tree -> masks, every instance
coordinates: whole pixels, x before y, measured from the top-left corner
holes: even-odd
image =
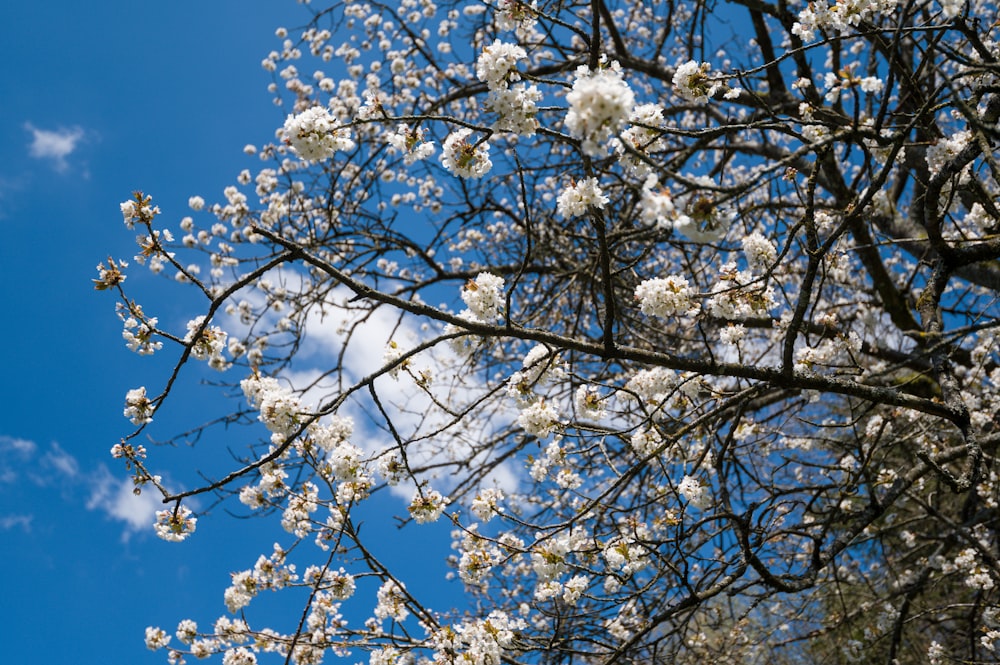
[[[176,279],[204,303],[183,332],[167,330],[125,291],[125,261],[101,265],[96,287],[118,294],[127,345],[138,353],[176,353],[176,366],[156,387],[129,390],[125,413],[137,428],[112,450],[133,473],[138,490],[163,493],[156,531],[171,541],[194,532],[193,498],[214,495],[247,513],[281,519],[289,540],[234,577],[225,599],[230,614],[206,631],[184,620],[169,647],[172,661],[224,652],[223,663],[316,662],[339,654],[386,663],[992,662],[1000,629],[996,456],[1000,435],[1000,368],[995,340],[1000,282],[997,140],[1000,115],[1000,66],[995,4],[983,1],[767,2],[435,2],[404,0],[313,8],[310,24],[263,60],[287,119],[273,143],[254,149],[265,166],[243,172],[218,205],[195,198],[174,239],[150,196],[139,192],[122,206],[125,224],[140,229],[138,262]],[[455,536],[453,564],[469,598],[467,607],[436,608],[379,561],[357,524],[356,512],[378,493],[406,493],[403,539],[429,521],[451,521]],[[184,492],[163,482],[141,441],[198,359],[219,371],[220,418],[181,436],[226,442],[236,453],[231,468]],[[307,588],[304,611],[280,626],[258,626],[251,602],[263,589]],[[368,621],[342,620],[339,603],[364,592]],[[151,627],[146,644],[166,647],[167,632]]]

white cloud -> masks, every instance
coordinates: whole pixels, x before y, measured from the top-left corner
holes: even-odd
[[[60,172],[65,171],[68,167],[67,157],[73,153],[85,133],[81,127],[61,128],[54,131],[39,129],[35,127],[30,123],[26,123],[25,127],[32,135],[32,141],[29,147],[29,155],[38,159],[51,160],[54,169]]]
[[[403,371],[397,380],[383,375],[373,383],[396,431],[408,442],[407,455],[411,467],[427,469],[420,476],[441,491],[451,491],[461,479],[452,473],[454,461],[471,459],[473,467],[488,464],[492,451],[482,449],[482,442],[489,439],[502,424],[516,420],[517,412],[501,403],[485,411],[473,407],[489,389],[478,374],[469,372],[462,358],[458,357],[447,343],[441,343],[410,359],[414,372],[429,369],[433,378],[427,387],[434,398]],[[393,339],[405,351],[434,338],[441,328],[433,324],[425,328],[417,318],[388,307],[349,310],[354,294],[341,285],[328,292],[326,301],[334,305],[321,314],[313,309],[304,324],[306,335],[292,369],[283,370],[282,377],[296,388],[310,387],[303,396],[303,403],[314,408],[340,396],[339,380],[351,385],[383,367],[388,342]],[[353,440],[371,459],[397,446],[365,389],[341,406],[340,415],[350,416],[356,425]],[[516,491],[522,475],[514,461],[496,463],[484,481],[509,493]],[[389,490],[408,501],[415,488],[406,482]],[[343,375],[335,377],[326,375],[332,362],[342,362]],[[294,276],[286,270],[280,282],[290,291],[294,291]],[[464,413],[460,423],[438,405],[446,404],[453,413]],[[347,342],[348,351],[340,355]]]
[[[155,518],[155,511],[164,508],[154,487],[137,495],[133,491],[133,484],[130,478],[122,478],[114,475],[102,464],[91,477],[91,494],[86,503],[88,509],[101,511],[113,519],[124,523],[125,529],[122,535],[123,540],[127,540],[135,532],[150,530]]]

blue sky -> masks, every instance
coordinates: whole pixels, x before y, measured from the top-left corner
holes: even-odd
[[[143,646],[143,628],[156,623],[171,632],[182,617],[207,625],[223,613],[222,594],[231,571],[246,568],[281,535],[268,523],[228,519],[220,512],[201,524],[195,537],[180,546],[159,541],[151,532],[153,497],[132,497],[124,470],[107,452],[129,428],[122,415],[124,392],[137,385],[156,382],[168,360],[141,358],[125,350],[112,296],[93,290],[96,264],[110,255],[129,259],[134,252],[134,240],[122,224],[118,204],[139,188],[153,195],[167,219],[179,220],[194,193],[216,201],[242,168],[251,166],[241,147],[268,140],[285,119],[265,89],[271,78],[258,64],[279,43],[273,32],[279,24],[293,28],[308,21],[308,12],[292,0],[214,0],[159,3],[108,1],[87,4],[57,0],[47,3],[0,3],[0,43],[5,63],[0,89],[0,252],[4,273],[2,342],[4,369],[0,423],[0,613],[6,663],[53,662],[71,665],[165,663],[165,652],[151,653]],[[155,302],[158,280],[137,271],[132,282]],[[180,303],[158,302],[161,319],[191,318]],[[193,423],[177,412],[198,405],[193,399],[173,405],[178,427]],[[363,599],[354,611],[368,611]]]

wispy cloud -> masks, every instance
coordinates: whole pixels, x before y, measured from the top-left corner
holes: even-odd
[[[76,477],[79,472],[79,465],[75,457],[62,449],[57,443],[53,443],[42,459],[44,465],[53,469],[58,473],[65,477],[72,478]]]
[[[20,476],[19,470],[24,468],[25,461],[31,457],[37,448],[36,444],[29,440],[14,437],[0,436],[0,485],[15,483]]]
[[[7,531],[19,526],[25,531],[30,531],[31,525],[33,519],[33,515],[14,515],[0,516],[0,531]]]
[[[68,168],[67,158],[73,153],[84,136],[84,131],[81,127],[62,128],[52,131],[37,128],[30,123],[26,123],[24,128],[32,134],[32,140],[29,146],[29,155],[35,158],[51,161],[53,167],[56,171],[63,172]]]
[[[55,442],[43,448],[31,440],[0,435],[0,492],[50,492],[58,487],[57,495],[74,506],[85,505],[88,510],[100,513],[123,526],[122,539],[127,541],[133,534],[143,531],[150,531],[155,518],[155,511],[164,508],[154,488],[137,496],[133,492],[133,484],[130,477],[113,474],[103,463],[93,468],[82,468],[78,459]],[[29,531],[35,518],[32,514],[13,513],[0,516],[0,532],[18,528]]]

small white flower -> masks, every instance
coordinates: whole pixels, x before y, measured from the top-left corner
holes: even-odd
[[[468,128],[462,128],[450,134],[444,141],[441,159],[442,165],[450,172],[461,177],[470,178],[480,178],[487,174],[493,166],[489,158],[489,144],[485,141],[477,143],[469,143],[468,138],[473,131]]]
[[[733,346],[737,346],[740,340],[741,340],[745,337],[747,330],[743,324],[738,324],[730,323],[719,331],[719,337],[723,344]]]
[[[256,655],[246,647],[237,647],[226,651],[223,657],[222,665],[256,665],[258,661]]]
[[[498,30],[517,30],[519,34],[532,28],[536,22],[537,10],[537,0],[533,0],[529,3],[525,0],[497,0],[497,10],[495,16]]]
[[[511,132],[520,136],[531,136],[535,134],[538,124],[536,119],[537,111],[537,104],[542,98],[542,94],[535,85],[526,86],[523,82],[509,88],[501,88],[490,91],[486,103],[486,108],[499,116],[493,126],[495,131]]]
[[[183,643],[189,645],[196,639],[198,633],[197,628],[197,624],[188,618],[179,622],[175,635]]]
[[[579,414],[580,415],[596,421],[605,418],[607,414],[604,403],[604,400],[595,386],[584,384],[579,386],[574,396],[574,403]]]
[[[574,607],[589,584],[589,578],[584,575],[576,575],[568,580],[563,586],[563,600],[569,605]]]
[[[377,593],[378,603],[374,611],[374,616],[380,621],[390,617],[399,622],[404,621],[409,615],[409,611],[406,607],[406,598],[403,586],[392,580],[388,580],[382,585]]]

